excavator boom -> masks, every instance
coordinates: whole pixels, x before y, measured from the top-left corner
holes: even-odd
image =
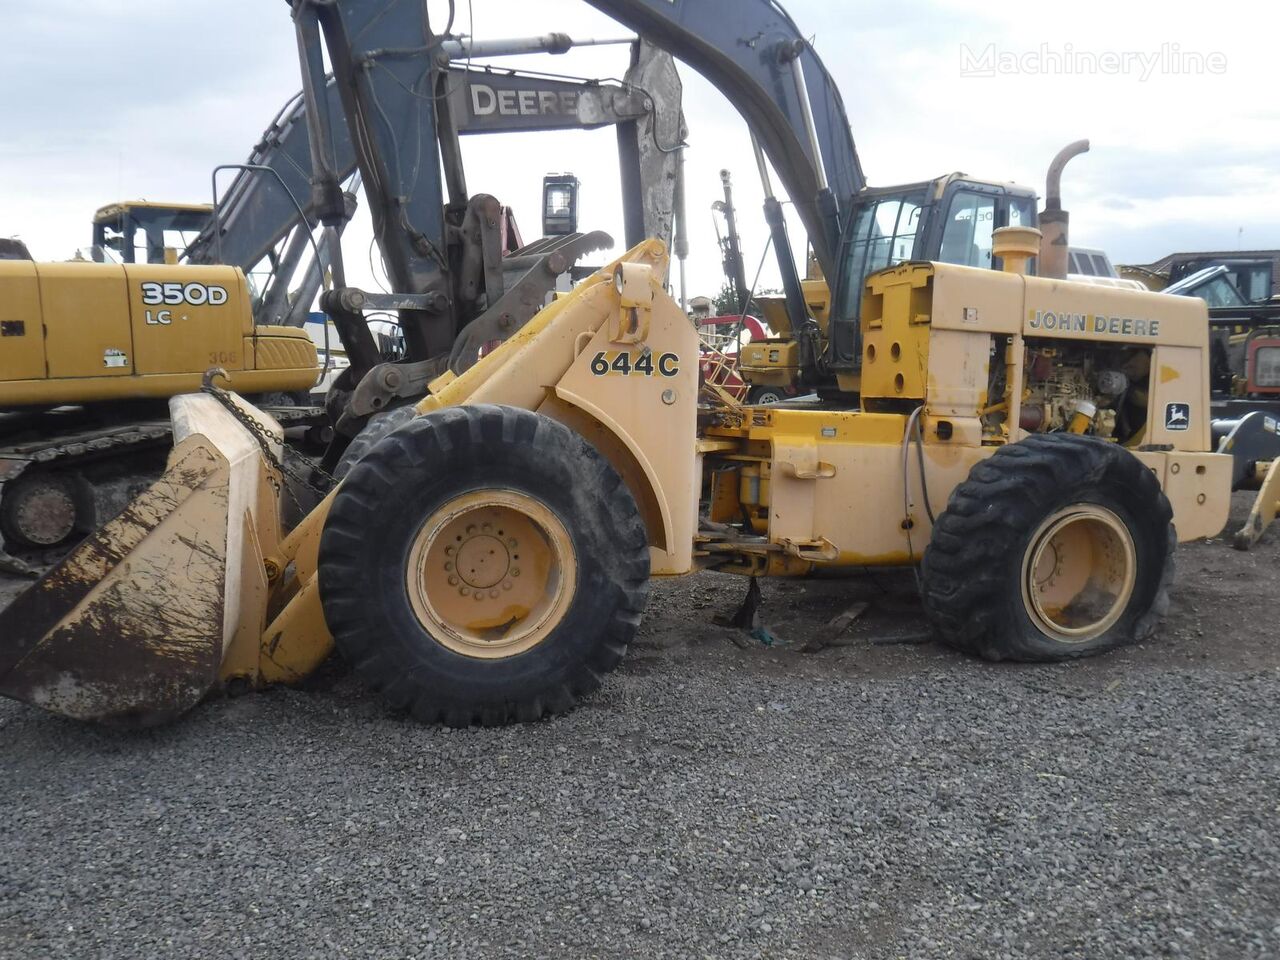
[[[803,222],[825,275],[833,277],[841,223],[848,214],[855,196],[866,184],[839,89],[804,34],[776,0],[736,0],[732,4],[705,0],[588,0],[590,4],[632,29],[703,75],[738,109],[774,167]]]

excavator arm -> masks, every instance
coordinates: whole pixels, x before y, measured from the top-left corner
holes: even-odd
[[[562,53],[580,43],[563,34],[481,42],[433,34],[423,5],[395,0],[351,0],[336,5],[294,0],[293,10],[305,89],[277,114],[226,192],[206,230],[189,246],[188,261],[229,263],[248,271],[264,263],[270,268],[254,313],[259,322],[298,324],[318,291],[322,268],[331,271],[336,287],[346,285],[336,238],[354,211],[353,176],[362,182],[396,302],[371,304],[363,295],[335,297],[328,303],[349,354],[364,371],[376,363],[376,350],[353,303],[400,311],[410,361],[420,362],[449,353],[462,330],[500,299],[511,282],[476,286],[469,266],[477,256],[475,225],[493,199],[468,197],[458,141],[460,135],[528,130],[617,128],[627,241],[671,237],[678,154],[662,145],[683,143],[680,83],[669,53],[637,42],[623,82],[565,80],[471,64],[471,58],[535,52]],[[314,224],[326,229],[313,243]],[[501,277],[488,268],[486,281]]]
[[[707,0],[587,0],[590,4],[669,52],[705,77],[738,109],[768,157],[800,215],[825,275],[833,277],[842,221],[865,182],[840,93],[820,58],[789,15],[773,0],[737,0],[730,4]]]
[[[298,225],[298,212],[291,196],[302,204],[309,217],[313,214],[310,192],[311,166],[303,96],[298,92],[274,116],[244,162],[245,169],[241,169],[218,200],[216,215],[188,247],[185,259],[192,264],[220,263],[238,266],[247,271],[269,256]],[[354,157],[345,128],[337,129],[335,151],[343,158],[342,177],[345,181],[355,170]],[[325,95],[336,103],[336,90],[330,82]]]

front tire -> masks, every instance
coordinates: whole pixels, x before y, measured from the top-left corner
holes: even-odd
[[[347,446],[332,473],[334,478],[340,480],[385,437],[395,430],[414,419],[417,413],[414,405],[410,404],[382,411],[371,416],[366,424]]]
[[[1170,505],[1153,473],[1126,449],[1098,439],[1068,434],[1045,434],[1007,445],[973,468],[967,480],[956,488],[935,527],[922,564],[925,609],[940,639],[956,648],[991,660],[1056,661],[1088,656],[1151,637],[1167,609],[1176,541]]]
[[[609,463],[580,436],[554,420],[523,410],[491,404],[450,408],[416,418],[387,435],[351,468],[333,503],[320,542],[319,584],[326,619],[339,650],[368,684],[423,722],[496,725],[566,712],[619,663],[640,622],[648,590],[649,559],[646,529],[629,489]]]

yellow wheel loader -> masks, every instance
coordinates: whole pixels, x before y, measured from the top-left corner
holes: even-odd
[[[593,689],[622,656],[641,619],[648,579],[709,568],[749,575],[794,576],[829,567],[921,564],[924,606],[943,641],[991,659],[1054,660],[1091,655],[1153,634],[1166,607],[1175,541],[1212,536],[1224,526],[1240,457],[1210,451],[1207,329],[1202,301],[1025,276],[1021,270],[1038,248],[1037,231],[1013,229],[999,237],[1008,273],[913,261],[871,276],[864,297],[864,410],[697,406],[697,333],[662,287],[666,250],[657,242],[642,244],[556,302],[463,374],[438,378],[410,421],[380,438],[314,512],[286,534],[280,515],[279,428],[237,397],[217,391],[173,400],[175,447],[162,479],[0,615],[0,691],[61,715],[116,722],[151,723],[173,718],[216,688],[298,681],[337,648],[373,690],[425,722],[500,724],[562,712]],[[1280,480],[1272,469],[1259,502],[1274,511]]]

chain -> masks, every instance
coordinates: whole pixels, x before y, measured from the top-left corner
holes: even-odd
[[[293,455],[311,469],[307,473],[287,465],[283,456],[277,456],[274,449],[275,438],[269,434],[260,421],[243,410],[235,401],[229,392],[211,384],[202,385],[202,391],[216,399],[250,434],[258,444],[272,472],[269,480],[278,495],[283,490],[302,514],[307,512],[302,506],[285,480],[290,478],[324,496],[337,484],[338,480],[325,470],[316,462],[295,450]]]

